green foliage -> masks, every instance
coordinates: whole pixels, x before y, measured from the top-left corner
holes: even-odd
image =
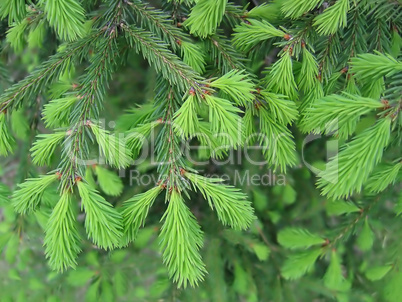
[[[153,188],[146,192],[136,195],[132,198],[124,202],[124,209],[122,213],[123,218],[124,230],[124,234],[126,235],[128,242],[134,241],[136,239],[139,228],[145,224],[145,220],[148,214],[149,210],[154,202],[156,198],[161,192],[161,187],[158,186]]]
[[[192,9],[188,19],[187,19],[183,25],[190,27],[190,33],[194,34],[203,38],[207,37],[215,32],[217,27],[222,20],[223,15],[225,11],[227,0],[199,0],[196,4]]]
[[[77,301],[164,300],[196,301],[400,301],[402,199],[400,194],[402,105],[401,48],[402,10],[399,1],[378,0],[352,1],[285,0],[265,1],[160,0],[149,3],[138,0],[45,0],[35,1],[5,0],[0,3],[0,37],[2,48],[0,59],[0,247],[0,301]]]
[[[326,287],[332,290],[340,291],[344,291],[349,289],[351,285],[347,281],[343,276],[340,259],[337,251],[333,250],[331,253],[331,257],[329,266],[323,278],[324,278],[324,283]]]
[[[318,15],[315,19],[314,25],[316,26],[319,33],[324,35],[333,34],[338,31],[339,28],[344,28],[347,24],[347,14],[350,8],[350,0],[337,0],[335,4],[326,9],[322,14]]]
[[[385,118],[380,120],[375,124],[358,135],[348,144],[343,147],[339,154],[334,157],[328,164],[326,170],[319,173],[318,187],[322,188],[322,194],[337,198],[347,197],[355,192],[360,192],[364,183],[365,183],[376,164],[381,160],[384,148],[388,145],[390,134],[390,126],[391,122],[390,118]],[[361,152],[363,149],[368,151]]]
[[[231,102],[225,99],[213,96],[205,95],[205,100],[209,107],[209,119],[211,123],[211,128],[212,132],[219,135],[219,139],[224,146],[227,147],[241,145],[243,141],[243,127],[240,116],[239,117],[238,113],[242,112],[239,108],[234,106]]]
[[[74,96],[70,96],[72,97],[67,97],[59,99],[54,99],[44,106],[43,114],[43,118],[45,122],[47,128],[51,128],[55,127],[66,126],[68,121],[69,116],[72,108],[75,104],[77,102],[77,98]]]
[[[253,212],[250,202],[246,200],[247,196],[239,191],[238,189],[220,184],[222,180],[220,179],[207,178],[193,173],[186,172],[185,176],[190,180],[192,185],[195,190],[199,190],[207,201],[211,209],[215,209],[220,220],[224,225],[228,225],[236,229],[247,229],[255,218]]]
[[[290,249],[307,248],[316,245],[324,244],[326,240],[317,235],[313,234],[308,231],[303,229],[291,228],[286,229],[282,230],[278,233],[278,242],[283,246]]]
[[[65,193],[61,195],[60,199],[50,215],[46,228],[45,233],[44,245],[46,246],[46,256],[49,260],[49,264],[51,268],[62,272],[63,271],[70,267],[75,268],[77,264],[76,258],[80,250],[79,243],[81,240],[77,229],[77,225],[75,214],[72,203],[72,197],[70,193]]]
[[[8,15],[9,24],[12,24],[15,20],[15,22],[19,22],[22,20],[26,13],[26,5],[25,0],[4,0],[0,5],[0,18],[5,19]]]
[[[370,192],[377,193],[384,191],[389,185],[393,185],[400,177],[400,172],[399,172],[402,167],[402,162],[400,161],[395,164],[391,164],[384,166],[380,166],[382,169],[375,172],[371,175],[367,182],[367,186],[366,187]]]
[[[131,160],[130,157],[130,152],[127,148],[125,138],[121,137],[121,136],[117,138],[115,134],[110,134],[109,131],[105,130],[94,124],[91,121],[89,125],[92,131],[99,146],[101,155],[103,156],[107,164],[117,168],[123,168],[129,166]]]
[[[185,204],[179,192],[173,191],[170,195],[168,207],[162,219],[164,220],[160,235],[160,247],[163,251],[163,261],[167,266],[170,277],[181,286],[186,287],[188,283],[193,286],[198,284],[198,282],[202,281],[206,272],[205,265],[202,261],[199,251],[203,243],[203,234],[194,216]]]
[[[376,281],[381,279],[385,277],[385,276],[392,268],[393,267],[389,265],[387,266],[383,266],[373,267],[367,270],[365,274],[368,279],[372,281]]]
[[[85,13],[79,1],[73,0],[62,0],[64,1],[56,0],[42,0],[38,3],[43,6],[44,12],[49,23],[55,30],[61,39],[70,41],[75,40],[83,36],[84,32],[84,27]]]
[[[8,126],[6,122],[6,114],[4,113],[0,113],[0,156],[6,156],[13,151],[14,139],[10,134]]]
[[[37,165],[42,165],[49,164],[52,156],[57,146],[61,143],[65,136],[65,132],[58,132],[51,134],[41,134],[37,136],[37,139],[30,151],[31,151],[32,155],[32,161]]]
[[[296,84],[294,76],[292,69],[292,60],[290,52],[285,52],[279,60],[273,64],[272,68],[269,73],[268,78],[268,84],[267,88],[272,91],[277,93],[286,95],[290,99],[294,101],[297,99],[296,88]]]
[[[95,167],[95,173],[96,173],[100,188],[106,194],[110,196],[118,196],[122,193],[124,185],[123,184],[119,176],[115,174],[115,173],[104,168],[98,165],[96,166]]]
[[[354,133],[356,126],[359,121],[361,116],[365,115],[371,111],[371,110],[378,109],[384,106],[382,103],[376,100],[359,96],[344,93],[344,95],[328,95],[322,98],[317,99],[304,113],[303,123],[306,125],[303,130],[307,132],[333,134],[342,138],[347,138]]]
[[[77,184],[82,203],[82,207],[85,211],[86,215],[85,222],[85,227],[87,231],[88,237],[92,239],[94,243],[100,247],[107,249],[112,249],[119,246],[122,235],[122,230],[121,215],[94,189],[87,184],[78,180]]]
[[[357,244],[361,250],[366,251],[370,250],[372,248],[374,240],[374,234],[370,227],[369,222],[368,224],[368,219],[366,218],[363,225],[362,229],[357,240]]]
[[[293,137],[289,129],[285,125],[276,123],[267,110],[262,107],[259,108],[261,130],[260,143],[263,148],[264,155],[268,163],[276,169],[279,168],[281,172],[286,172],[286,166],[292,166],[296,163],[295,150],[295,145],[292,139]]]
[[[284,13],[286,17],[290,17],[294,19],[301,17],[303,14],[313,9],[319,5],[322,1],[320,0],[307,1],[307,0],[294,1],[290,0],[284,0],[286,1],[282,1],[282,5],[281,9],[283,13]]]
[[[254,86],[250,79],[247,79],[247,75],[242,71],[231,70],[232,71],[217,79],[209,83],[209,86],[219,89],[228,95],[236,104],[241,105],[245,105],[250,102],[252,102],[254,98],[253,94],[254,90]]]
[[[254,47],[258,43],[262,41],[276,37],[282,37],[286,34],[282,31],[277,29],[269,23],[265,21],[252,20],[247,23],[243,23],[239,26],[235,28],[235,32],[233,40],[233,44],[238,48],[243,51],[248,51]]]
[[[315,249],[317,250],[302,252],[304,253],[299,253],[292,256],[287,259],[284,264],[281,271],[282,275],[285,279],[297,279],[301,277],[307,273],[311,272],[317,259],[322,253],[320,249]]]
[[[21,213],[28,213],[36,210],[40,203],[45,190],[50,185],[57,180],[58,176],[56,173],[52,175],[42,176],[38,178],[32,178],[26,179],[26,181],[18,185],[19,189],[14,192],[12,198],[13,204],[16,212]]]

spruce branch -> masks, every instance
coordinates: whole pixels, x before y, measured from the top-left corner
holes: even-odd
[[[318,68],[318,64],[315,58],[312,53],[308,51],[306,47],[303,47],[302,51],[303,55],[302,65],[301,68],[297,81],[299,89],[305,93],[307,93],[312,89],[315,84],[319,72]]]
[[[191,12],[188,19],[183,23],[184,26],[188,26],[190,29],[190,33],[205,38],[210,35],[214,34],[217,28],[221,22],[227,5],[227,0],[198,0],[196,5],[192,7]]]
[[[118,134],[110,134],[110,132],[101,128],[97,125],[91,122],[90,121],[89,126],[93,133],[98,144],[100,148],[101,155],[105,158],[106,163],[114,167],[119,168],[124,168],[129,166],[131,162],[130,153],[126,146],[126,138],[123,136],[117,138],[116,135]]]
[[[160,39],[171,46],[174,51],[178,50],[179,46],[178,41],[185,42],[191,42],[189,36],[176,26],[173,23],[169,15],[162,11],[158,9],[153,8],[143,1],[135,0],[128,2],[129,5],[135,13],[135,18],[142,27],[147,29],[151,32],[156,33]]]
[[[375,79],[382,77],[388,77],[394,74],[402,71],[402,62],[395,59],[392,56],[376,52],[376,54],[367,54],[369,53],[359,55],[351,60],[351,71],[356,74],[357,77],[365,81]]]
[[[206,48],[211,54],[211,56],[214,66],[218,67],[224,75],[232,70],[241,70],[245,69],[244,61],[245,59],[242,55],[238,53],[222,34],[217,33],[204,41]]]
[[[159,119],[155,121],[142,124],[133,129],[131,129],[127,132],[127,136],[125,137],[127,146],[129,150],[131,150],[132,154],[135,156],[137,155],[142,147],[143,144],[152,131],[154,129],[163,122],[162,119]]]
[[[82,207],[85,211],[86,215],[85,222],[85,228],[89,238],[91,238],[96,245],[105,249],[112,249],[119,246],[122,235],[122,219],[120,214],[94,189],[87,184],[80,180],[77,180],[78,191],[82,201]]]
[[[101,30],[77,41],[64,45],[64,49],[61,50],[39,66],[29,75],[24,79],[7,89],[0,97],[0,110],[17,108],[21,106],[23,100],[28,99],[33,95],[44,89],[45,85],[51,83],[55,80],[59,79],[62,74],[69,68],[74,60],[82,57],[87,54],[90,48],[97,39],[104,32]]]
[[[135,240],[139,229],[145,224],[145,220],[148,214],[149,210],[152,206],[155,200],[162,190],[162,186],[157,186],[143,193],[136,195],[123,203],[123,213],[122,211],[125,238],[127,238],[127,243],[131,242]]]
[[[350,143],[342,147],[341,151],[327,164],[326,170],[319,173],[319,178],[317,185],[321,190],[323,195],[330,197],[339,198],[347,197],[356,192],[359,193],[363,185],[367,180],[373,169],[379,162],[382,158],[384,148],[388,145],[390,137],[390,132],[391,120],[388,116],[377,121],[377,123],[356,136]]]
[[[272,68],[267,76],[267,89],[271,91],[276,93],[285,95],[289,97],[289,99],[294,101],[298,99],[297,87],[294,76],[293,69],[290,47],[283,54],[281,58],[273,64]]]
[[[243,144],[244,138],[244,126],[240,117],[238,114],[242,112],[240,109],[232,105],[231,102],[225,99],[209,95],[205,95],[204,98],[209,107],[209,119],[211,123],[211,129],[213,133],[217,134],[219,139],[224,147],[228,148],[231,146],[236,147]]]
[[[13,137],[10,132],[8,125],[7,126],[6,116],[5,112],[0,112],[0,156],[6,156],[11,153],[13,152],[13,146],[14,148],[15,141]]]
[[[287,96],[279,94],[272,93],[265,90],[259,92],[265,103],[261,103],[267,107],[275,120],[284,125],[291,124],[298,116],[298,111],[295,102],[289,100]]]
[[[54,99],[44,106],[44,108],[42,112],[44,121],[47,128],[52,128],[56,127],[67,126],[69,118],[71,111],[79,99],[75,96],[68,96],[58,99]]]
[[[286,33],[276,28],[266,21],[251,20],[251,18],[248,23],[243,23],[235,28],[235,33],[233,36],[233,45],[239,49],[244,52],[250,51],[254,46],[261,42],[265,40],[270,39],[277,37],[285,37]]]
[[[310,233],[308,230],[296,228],[287,228],[282,230],[278,234],[278,242],[283,246],[289,249],[308,248],[312,246],[325,244],[326,240],[320,236]]]
[[[178,86],[182,92],[186,92],[191,88],[192,88],[201,93],[202,92],[200,87],[203,83],[202,78],[176,56],[165,47],[163,42],[153,37],[152,33],[130,26],[124,25],[123,23],[122,28],[124,31],[126,40],[130,46],[135,49],[139,54],[140,51],[143,55],[156,70],[162,74],[165,79],[169,81],[171,85]]]
[[[258,112],[260,121],[261,135],[259,141],[260,144],[263,148],[263,152],[268,164],[273,166],[275,169],[279,168],[281,172],[285,172],[287,165],[291,167],[295,165],[296,161],[295,149],[296,149],[292,134],[288,128],[285,125],[277,123],[271,116],[267,109],[261,106],[262,107],[258,107]]]
[[[84,34],[84,30],[85,12],[79,1],[75,0],[40,0],[38,5],[43,6],[44,12],[49,23],[56,31],[58,35],[61,39],[66,40],[72,41],[83,36]]]
[[[253,101],[254,97],[253,93],[255,92],[254,85],[251,80],[247,75],[244,70],[232,70],[221,77],[209,83],[209,86],[215,88],[219,89],[229,96],[237,105],[245,105],[248,103]]]
[[[318,27],[317,30],[320,34],[325,35],[333,34],[338,31],[338,29],[345,27],[347,24],[347,14],[350,8],[350,0],[338,0],[335,4],[326,9],[322,14],[318,15],[315,19],[314,25]]]
[[[290,0],[286,0],[282,2],[281,10],[285,15],[287,17],[291,17],[292,19],[296,19],[300,17],[305,13],[312,10],[319,5],[322,1],[323,0],[302,0],[296,1]]]
[[[402,160],[394,164],[383,165],[379,165],[379,169],[373,173],[369,178],[365,186],[369,192],[378,193],[384,191],[389,185],[393,185],[400,177],[400,171],[402,168]]]
[[[52,269],[63,272],[65,270],[70,267],[75,268],[77,264],[77,256],[81,250],[79,246],[81,239],[77,229],[77,224],[72,202],[72,198],[71,193],[67,192],[61,194],[60,199],[53,210],[50,216],[46,227],[45,234],[44,244],[46,248],[46,256],[49,260],[49,263]]]
[[[18,189],[13,193],[12,200],[13,205],[16,212],[23,214],[32,212],[36,210],[40,203],[45,190],[48,187],[59,178],[59,174],[58,173],[50,175],[42,176],[38,178],[30,178],[26,179],[23,183],[18,185]]]
[[[32,155],[32,161],[34,164],[42,166],[42,165],[49,164],[52,156],[57,146],[62,142],[66,135],[66,132],[59,131],[61,132],[56,132],[52,134],[41,134],[37,136],[37,139],[30,151],[31,151]]]
[[[208,178],[189,172],[184,172],[184,176],[189,179],[195,191],[199,190],[207,201],[211,209],[215,209],[219,219],[224,225],[228,225],[235,229],[247,229],[255,218],[253,209],[250,202],[247,200],[247,196],[238,189],[231,186],[228,186],[221,184],[222,180],[215,178]]]
[[[8,24],[10,25],[14,22],[18,23],[19,22],[25,17],[26,13],[26,4],[25,0],[5,0],[0,3],[0,19],[4,19],[8,16]]]
[[[186,101],[182,105],[179,110],[176,111],[175,115],[174,124],[174,128],[177,134],[185,139],[191,138],[197,134],[200,130],[200,123],[199,119],[197,115],[197,102],[199,102],[196,96],[189,95]]]
[[[305,132],[309,132],[330,134],[332,133],[342,138],[347,138],[354,132],[357,124],[362,116],[373,110],[383,108],[384,104],[376,100],[355,95],[344,93],[341,95],[337,95],[333,94],[320,98],[313,103],[311,107],[307,108],[304,112],[304,117],[301,123],[301,129]]]
[[[203,234],[194,216],[185,204],[183,199],[180,193],[173,190],[170,195],[168,207],[162,218],[164,222],[159,236],[160,240],[160,247],[163,252],[163,260],[168,268],[169,275],[178,285],[178,287],[186,287],[188,283],[192,286],[196,286],[198,282],[202,281],[206,272],[205,265],[202,260],[199,251],[203,244]]]

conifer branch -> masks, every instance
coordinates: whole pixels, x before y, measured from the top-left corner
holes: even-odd
[[[160,235],[160,246],[163,251],[163,262],[167,265],[170,278],[177,283],[179,287],[183,286],[184,288],[189,284],[192,286],[197,286],[198,282],[202,281],[206,272],[205,265],[202,260],[199,251],[203,244],[203,234],[194,216],[185,204],[181,194],[173,190],[170,195],[168,207],[162,218],[164,221]]]
[[[179,58],[164,47],[162,42],[154,38],[151,33],[131,26],[122,25],[123,31],[124,29],[126,39],[132,48],[141,53],[158,72],[161,72],[165,79],[169,81],[173,85],[178,86],[182,92],[185,92],[192,88],[201,93],[200,85],[203,85],[203,80],[192,69],[182,62]]]
[[[347,197],[356,192],[360,192],[364,183],[366,182],[373,169],[379,162],[382,158],[383,150],[389,144],[391,119],[387,117],[381,119],[374,125],[358,135],[348,144],[343,147],[340,152],[328,163],[325,171],[320,172],[317,186],[322,189],[322,194],[329,197],[340,198]],[[365,152],[360,151],[365,149]]]
[[[65,270],[70,267],[75,268],[77,264],[76,258],[81,250],[79,246],[81,239],[77,229],[76,220],[72,204],[72,198],[71,194],[66,192],[61,195],[60,199],[53,210],[50,216],[46,227],[44,243],[46,247],[46,256],[49,260],[49,263],[52,269],[63,272]]]
[[[227,4],[227,0],[199,0],[196,4],[192,9],[188,19],[183,23],[184,26],[188,26],[190,29],[190,33],[205,38],[210,35],[214,33],[222,20]]]
[[[96,245],[106,249],[112,249],[119,246],[122,235],[122,222],[121,215],[94,189],[82,181],[77,181],[78,190],[82,201],[82,207],[85,211],[86,215],[85,222],[85,228],[89,238],[91,238]]]
[[[59,174],[55,173],[57,174],[42,176],[38,178],[32,178],[26,179],[26,181],[18,185],[18,190],[14,191],[13,198],[12,196],[13,205],[16,211],[23,214],[35,211],[40,203],[45,190],[48,187],[59,178]]]
[[[43,63],[29,75],[24,79],[7,89],[0,97],[0,110],[17,108],[21,106],[23,99],[27,99],[35,93],[43,90],[44,86],[58,79],[71,65],[71,64],[75,59],[80,58],[87,54],[90,48],[99,36],[103,34],[103,30],[101,30],[87,37],[66,45],[64,50],[61,51],[50,57],[47,61]]]
[[[223,181],[220,179],[208,178],[189,172],[184,172],[184,176],[190,180],[194,190],[199,190],[207,201],[211,209],[215,209],[219,219],[224,225],[228,225],[235,229],[247,229],[255,218],[253,209],[245,194],[241,193],[240,190],[233,187],[220,184]]]

